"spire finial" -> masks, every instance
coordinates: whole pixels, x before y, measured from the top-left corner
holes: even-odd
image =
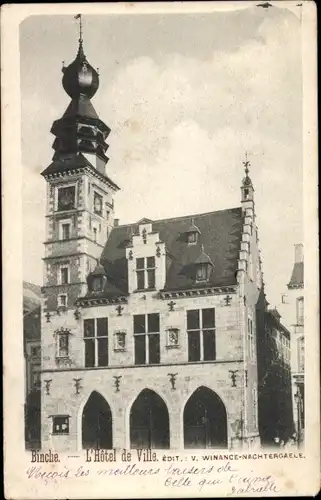
[[[83,46],[83,40],[82,21],[82,16],[80,13],[73,17],[77,20],[79,20],[79,38],[78,40],[79,44],[78,53],[78,57],[80,56],[84,57]]]
[[[80,13],[73,17],[77,20],[79,19],[79,43],[81,46],[83,42],[82,33],[82,16]]]
[[[243,161],[243,164],[245,168],[245,173],[247,178],[249,173],[249,168],[247,167],[251,166],[250,161],[248,159],[248,155],[246,150],[245,155],[245,161]]]

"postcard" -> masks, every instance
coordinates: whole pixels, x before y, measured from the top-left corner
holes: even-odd
[[[9,500],[66,499],[165,498],[317,495],[320,485],[319,340],[316,13],[313,1],[187,2],[149,3],[9,4],[2,6],[2,164],[4,304],[3,342],[5,495]]]

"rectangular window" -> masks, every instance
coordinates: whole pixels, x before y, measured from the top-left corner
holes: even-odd
[[[203,361],[211,361],[216,359],[216,344],[215,321],[215,308],[206,308],[208,309],[196,310],[191,310],[187,311],[187,324],[188,346],[188,362]]]
[[[67,306],[67,294],[62,294],[58,295],[58,307],[66,308]]]
[[[66,240],[71,238],[71,220],[60,220],[59,223],[59,239],[62,240]]]
[[[62,238],[63,240],[70,239],[70,225],[69,223],[65,223],[63,224],[62,225]]]
[[[67,267],[61,267],[60,270],[60,284],[68,284],[69,282],[69,268]]]
[[[61,358],[65,358],[69,357],[69,338],[70,332],[68,331],[57,331],[56,334],[56,357]]]
[[[32,346],[31,349],[31,356],[34,357],[40,357],[41,355],[41,347],[39,346]]]
[[[140,336],[135,336],[135,364],[137,365],[146,364],[146,336],[144,335],[138,335]]]
[[[159,334],[152,334],[148,336],[149,350],[149,363],[152,364],[158,364],[160,361],[160,338]]]
[[[253,320],[250,318],[248,318],[248,352],[250,360],[253,360],[254,358],[254,348],[255,344],[254,343],[253,324]]]
[[[150,289],[154,289],[156,285],[155,270],[155,257],[149,257],[145,258],[137,258],[136,261],[137,288],[139,290]]]
[[[214,360],[216,357],[215,333],[215,331],[213,330],[203,330],[203,339],[204,355],[204,359],[205,361]]]
[[[297,341],[298,355],[298,371],[300,372],[304,372],[305,364],[305,358],[304,341],[304,337],[300,337]]]
[[[304,323],[304,299],[303,297],[299,297],[297,300],[297,325],[298,325],[302,326]]]
[[[52,430],[52,434],[69,434],[69,416],[52,416],[53,426]]]
[[[159,316],[158,312],[153,314],[143,315],[134,315],[133,320],[135,351],[135,365],[148,364],[160,364],[160,329]]]
[[[57,211],[64,211],[74,209],[76,205],[76,185],[71,185],[73,186],[69,186],[58,188],[57,201]]]
[[[200,336],[200,332],[188,332],[188,360],[189,362],[198,361],[201,359]]]
[[[102,216],[103,206],[103,197],[99,194],[96,192],[94,192],[94,201],[93,203],[94,207],[94,212],[98,215]]]
[[[145,287],[145,275],[144,271],[137,271],[137,289],[139,290],[143,290]]]
[[[155,269],[153,270],[147,270],[147,288],[150,289],[154,289],[155,287]]]
[[[85,367],[95,367],[108,366],[109,353],[108,344],[108,318],[99,318],[95,319],[84,319],[84,331],[85,353]]]

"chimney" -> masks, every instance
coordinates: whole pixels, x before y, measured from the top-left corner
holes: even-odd
[[[303,244],[301,243],[299,244],[295,244],[295,263],[298,263],[303,262]]]
[[[118,227],[119,225],[119,220],[120,219],[116,218],[114,220],[114,227]]]

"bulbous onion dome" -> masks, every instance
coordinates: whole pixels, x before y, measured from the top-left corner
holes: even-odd
[[[62,70],[64,74],[62,80],[63,86],[66,92],[72,99],[79,98],[81,95],[90,98],[94,96],[99,86],[99,77],[98,73],[88,62],[83,50],[82,41],[80,41],[77,55],[74,61],[68,66],[63,68]]]

